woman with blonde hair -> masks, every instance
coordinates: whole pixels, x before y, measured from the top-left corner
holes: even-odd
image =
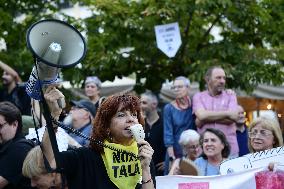
[[[283,146],[283,140],[282,133],[280,127],[280,126],[277,120],[267,117],[259,117],[254,120],[253,121],[250,125],[248,135],[249,133],[249,143],[248,145],[251,152],[256,152],[270,149],[275,148],[281,146]]]
[[[23,163],[22,172],[25,177],[27,177],[31,179],[31,186],[34,187],[41,189],[46,189],[51,188],[60,189],[62,185],[61,179],[61,175],[57,173],[48,173],[44,165],[42,152],[40,146],[36,146],[29,152],[25,159]],[[64,188],[67,189],[67,187]]]

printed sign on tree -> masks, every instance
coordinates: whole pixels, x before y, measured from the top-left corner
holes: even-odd
[[[159,25],[155,26],[156,41],[157,43],[158,48],[163,52],[169,57],[171,58],[175,56],[178,50],[181,45],[181,39],[179,27],[178,23],[170,23],[172,24]]]

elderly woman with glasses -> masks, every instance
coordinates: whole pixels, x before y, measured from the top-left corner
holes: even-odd
[[[181,162],[193,163],[193,161],[199,157],[201,155],[202,151],[201,147],[199,143],[200,136],[195,130],[189,129],[184,131],[183,131],[181,135],[179,140],[179,144],[182,146],[183,152],[183,157],[181,158],[176,159],[171,168],[171,170],[169,174],[172,175],[182,174],[183,175],[187,173],[183,172],[183,167],[181,166],[185,165]]]
[[[275,148],[281,146],[283,146],[283,139],[281,130],[278,121],[271,118],[265,117],[258,117],[250,124],[249,131],[249,143],[248,145],[251,152],[256,152],[270,149]]]
[[[177,158],[181,158],[183,155],[182,148],[178,143],[180,136],[182,132],[188,129],[195,129],[195,117],[192,112],[192,104],[189,95],[190,82],[189,79],[183,76],[180,76],[174,79],[172,89],[175,95],[175,100],[165,105],[163,113],[164,135],[164,143],[167,149],[165,160],[165,168],[164,175],[168,174],[170,165],[169,165],[171,161]]]
[[[182,133],[179,140],[179,144],[182,146],[183,150],[184,157],[189,159],[193,161],[199,157],[201,155],[202,151],[201,147],[199,143],[200,136],[195,130],[189,129],[183,132]]]

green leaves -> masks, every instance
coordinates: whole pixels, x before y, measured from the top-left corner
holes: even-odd
[[[103,79],[112,79],[116,75],[127,75],[131,73],[136,73],[137,78],[147,78],[144,86],[139,85],[139,89],[147,88],[158,92],[164,79],[171,79],[179,75],[184,75],[201,83],[201,88],[205,88],[203,77],[207,67],[218,64],[224,67],[228,75],[228,84],[230,88],[241,88],[248,91],[252,91],[256,84],[262,82],[266,83],[281,84],[283,79],[283,72],[279,63],[284,56],[279,52],[283,51],[283,46],[278,45],[282,38],[278,26],[271,28],[270,26],[283,20],[283,14],[279,13],[280,1],[240,1],[220,0],[216,1],[206,0],[193,1],[183,0],[178,1],[172,0],[156,1],[152,0],[138,1],[125,1],[121,0],[111,1],[99,1],[88,2],[101,13],[90,19],[86,19],[88,31],[94,31],[102,26],[104,32],[94,36],[89,32],[89,52],[84,62],[87,72],[92,70],[92,74],[98,75]],[[154,32],[154,26],[178,21],[183,43],[175,58],[170,59],[157,49]],[[130,57],[126,58],[116,52],[125,47],[133,47],[134,51],[128,52]],[[218,41],[213,41],[214,37],[211,33],[216,26],[220,28],[222,39]],[[277,64],[269,65],[267,60],[275,60]],[[282,19],[272,20],[278,17]],[[274,71],[272,76],[269,72]]]
[[[70,69],[64,69],[64,79],[69,80],[73,83],[81,83],[86,75],[97,75],[103,80],[112,80],[116,76],[127,76],[134,73],[138,79],[146,79],[145,85],[140,83],[135,89],[142,90],[146,88],[159,91],[163,81],[174,78],[179,75],[184,75],[195,81],[199,82],[204,89],[203,75],[208,67],[214,65],[220,65],[224,67],[228,76],[228,88],[240,88],[249,92],[259,83],[270,83],[275,85],[282,84],[284,77],[283,73],[284,51],[283,44],[284,34],[283,30],[284,20],[283,1],[279,0],[270,1],[266,0],[259,1],[255,0],[236,1],[228,0],[164,0],[160,1],[150,0],[86,0],[79,2],[91,7],[94,12],[93,16],[84,20],[80,20],[65,16],[65,20],[80,30],[86,32],[88,49],[87,56],[82,62],[82,68]],[[26,47],[25,36],[26,29],[33,23],[44,17],[51,17],[56,10],[56,4],[45,1],[32,0],[27,2],[22,0],[5,2],[0,0],[0,27],[0,37],[4,38],[7,44],[7,51],[0,51],[0,59],[22,70],[22,75],[26,80],[30,73],[33,63],[32,57]],[[182,45],[174,58],[170,59],[157,48],[155,39],[154,26],[174,22],[179,23],[182,40]],[[25,12],[26,18],[20,23],[15,22],[13,18]],[[216,36],[213,31],[222,37],[218,40],[214,40]],[[73,0],[74,4],[80,1]]]

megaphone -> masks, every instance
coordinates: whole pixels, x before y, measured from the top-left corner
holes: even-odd
[[[41,87],[45,85],[49,85],[57,81],[60,68],[66,68],[74,66],[80,62],[84,58],[86,54],[86,44],[84,39],[80,32],[77,29],[63,21],[52,19],[48,19],[39,21],[30,26],[27,32],[26,38],[27,46],[32,53],[35,59],[35,64],[36,64],[33,68],[32,72],[26,85],[26,91],[28,95],[32,98],[36,100],[42,100],[41,92]]]

